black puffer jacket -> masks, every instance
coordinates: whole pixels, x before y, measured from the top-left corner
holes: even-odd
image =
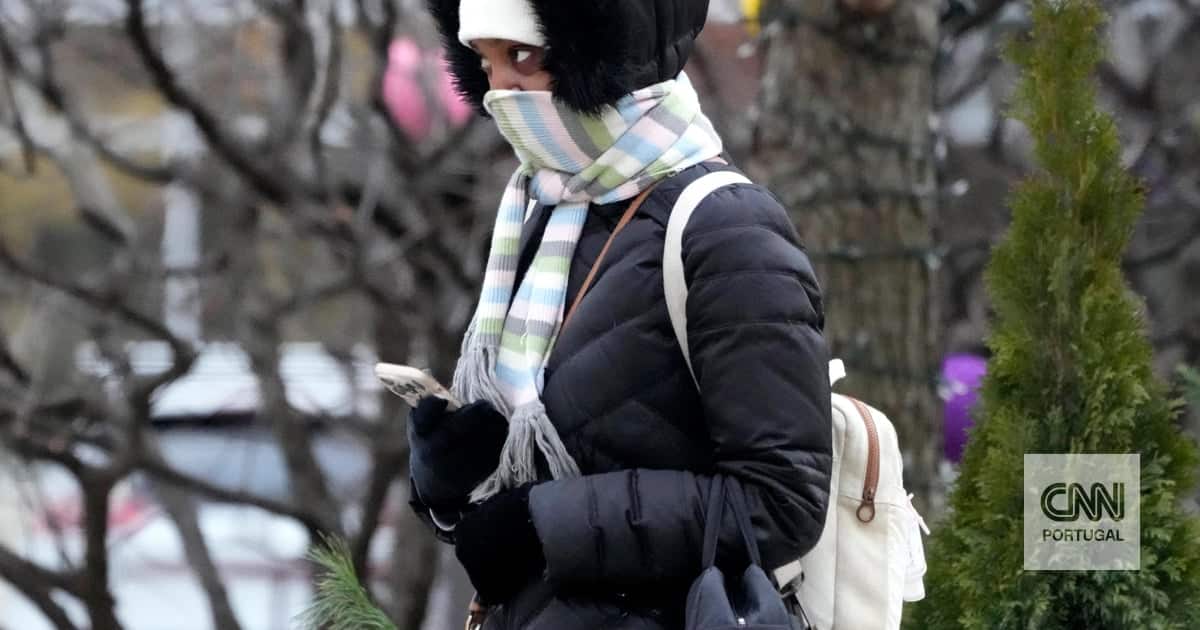
[[[672,205],[686,184],[705,173],[730,167],[702,163],[660,183],[612,245],[570,325],[563,329],[548,361],[542,398],[549,415],[584,476],[538,484],[530,495],[531,510],[547,562],[545,581],[531,586],[492,616],[488,629],[678,628],[687,586],[699,573],[706,496],[714,475],[724,475],[744,485],[761,554],[769,569],[794,559],[815,545],[821,532],[829,493],[831,458],[831,409],[820,288],[784,209],[768,191],[756,185],[736,185],[716,191],[699,206],[683,235],[683,258],[690,292],[687,307],[689,342],[700,391],[696,389],[675,338],[664,299],[661,268],[665,228]],[[628,202],[592,207],[570,269],[567,304],[572,300]],[[529,263],[551,208],[535,208],[522,231],[520,269]],[[719,558],[742,557],[732,518],[722,531]]]
[[[822,529],[829,491],[831,459],[831,408],[819,286],[785,211],[770,193],[758,186],[738,185],[716,191],[697,210],[683,236],[683,254],[690,293],[687,306],[689,342],[701,392],[692,381],[671,327],[663,294],[661,269],[665,228],[671,207],[685,185],[708,171],[727,167],[695,166],[659,184],[614,242],[570,325],[563,329],[549,358],[542,396],[549,416],[584,476],[539,484],[530,494],[530,507],[547,562],[546,575],[490,615],[487,630],[671,629],[680,627],[686,589],[699,572],[705,504],[714,475],[724,475],[744,486],[760,550],[768,569],[794,559],[815,545]],[[529,0],[546,40],[545,66],[552,77],[554,98],[581,112],[594,112],[636,89],[676,76],[684,67],[707,13],[708,0]],[[443,38],[458,89],[478,108],[489,86],[477,54],[457,41],[459,0],[426,0]],[[592,207],[570,268],[567,303],[571,302],[628,202]],[[519,271],[529,265],[551,208],[535,208],[522,232]],[[731,516],[722,531],[718,562],[744,557]]]

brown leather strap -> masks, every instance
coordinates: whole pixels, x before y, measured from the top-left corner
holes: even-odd
[[[867,431],[868,443],[868,459],[864,482],[862,501],[856,513],[860,521],[867,523],[873,521],[876,511],[874,501],[878,483],[880,461],[880,448],[877,427],[868,407],[858,399],[848,397],[862,417]]]
[[[608,250],[616,236],[629,222],[657,184],[656,182],[637,196],[624,213],[603,247],[580,288],[570,308],[567,312],[560,330],[566,327],[590,286]]]
[[[468,606],[468,614],[464,626],[464,630],[480,630],[486,620],[488,613],[488,608],[480,604],[477,599],[477,594],[474,594]]]

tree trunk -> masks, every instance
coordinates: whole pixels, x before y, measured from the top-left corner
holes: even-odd
[[[774,14],[768,14],[765,74],[750,168],[760,180],[766,182],[787,206],[821,278],[827,320],[826,333],[833,355],[846,360],[849,375],[844,388],[886,412],[895,423],[906,457],[906,486],[916,494],[917,507],[933,517],[940,510],[941,493],[936,474],[941,456],[940,415],[934,389],[939,353],[934,224],[937,202],[931,119],[933,62],[939,35],[936,0],[902,0],[895,4],[829,0],[776,2]]]
[[[420,628],[427,613],[432,589],[439,566],[437,559],[438,543],[432,534],[407,505],[408,493],[407,473],[409,454],[405,431],[400,430],[393,432],[400,445],[380,457],[392,458],[391,464],[405,482],[400,489],[402,500],[396,501],[395,534],[391,561],[383,577],[389,588],[380,598],[384,609],[400,628]],[[408,364],[412,351],[412,329],[396,325],[396,317],[390,316],[382,307],[378,307],[374,329],[377,350],[382,360]],[[406,426],[408,408],[397,396],[383,393],[381,422]]]
[[[85,474],[77,477],[83,497],[85,550],[84,555],[85,576],[82,599],[91,623],[91,630],[121,630],[122,626],[115,616],[115,600],[110,587],[107,543],[109,508],[109,503],[114,480],[110,477],[93,472],[94,477]]]
[[[219,570],[207,546],[199,520],[199,508],[195,497],[186,491],[166,483],[154,482],[153,487],[156,496],[176,527],[190,568],[208,600],[212,626],[217,630],[242,630],[233,608]],[[158,458],[159,447],[155,436],[149,436],[156,443],[152,446]]]

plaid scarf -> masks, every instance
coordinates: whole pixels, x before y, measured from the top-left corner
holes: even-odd
[[[701,109],[696,94],[686,75],[632,92],[598,115],[585,116],[555,102],[548,91],[490,91],[483,104],[522,162],[511,178],[500,202],[478,307],[465,335],[451,390],[462,401],[487,400],[510,421],[498,469],[472,493],[472,501],[480,501],[504,489],[537,479],[534,446],[543,453],[553,479],[579,475],[579,468],[562,443],[540,400],[544,368],[563,321],[569,269],[590,203],[605,204],[632,198],[659,180],[720,154],[722,142]],[[519,287],[514,287],[520,232],[530,200],[554,207],[534,258]]]

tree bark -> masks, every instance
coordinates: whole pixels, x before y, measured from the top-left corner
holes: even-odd
[[[164,483],[154,482],[156,495],[178,530],[189,566],[196,576],[208,600],[213,627],[219,630],[241,630],[218,569],[207,547],[199,522],[196,498],[185,490]]]
[[[940,425],[934,385],[939,355],[935,236],[936,186],[930,121],[933,95],[932,72],[938,38],[937,1],[903,0],[877,15],[863,15],[855,6],[834,0],[776,2],[777,13],[768,17],[765,75],[750,167],[759,180],[767,183],[788,208],[821,278],[826,316],[826,333],[834,357],[845,358],[849,375],[844,388],[890,415],[909,458],[905,474],[907,487],[915,493],[918,509],[930,510],[930,500],[940,494],[936,474],[940,457]]]
[[[118,630],[122,628],[115,615],[115,600],[110,590],[109,569],[109,559],[107,553],[109,502],[114,480],[100,472],[93,472],[77,477],[83,496],[85,539],[85,555],[84,562],[86,577],[82,594],[82,600],[88,612],[92,630]]]
[[[60,581],[61,577],[33,564],[0,546],[0,577],[11,585],[15,590],[26,598],[39,609],[49,623],[57,630],[76,630],[76,626],[71,621],[64,609],[52,598],[53,587]]]
[[[438,570],[438,542],[406,504],[408,499],[407,482],[396,512],[395,539],[391,562],[384,577],[390,588],[386,597],[380,597],[385,609],[401,628],[420,628],[428,610],[430,595]],[[412,356],[411,329],[395,325],[395,319],[388,314],[383,305],[377,305],[374,336],[381,359],[404,363]],[[395,441],[390,449],[377,451],[379,456],[391,461],[377,461],[377,465],[383,466],[404,480],[407,476],[409,450],[405,432],[382,429],[384,435]],[[407,408],[398,397],[387,392],[383,393],[381,421],[386,424],[395,423],[401,428],[407,423]],[[365,563],[368,540],[363,540],[362,559]]]

